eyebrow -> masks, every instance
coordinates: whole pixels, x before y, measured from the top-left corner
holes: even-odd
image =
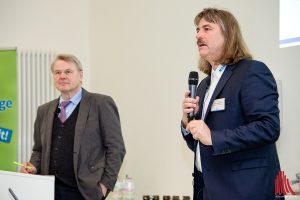
[[[67,69],[63,70],[54,70],[54,73],[58,73],[65,72],[63,73],[68,72],[73,72],[75,70],[70,69]]]
[[[202,25],[202,28],[207,28],[207,27],[211,28],[213,27],[209,24],[206,24]]]
[[[198,27],[197,26],[196,31],[199,31],[201,29],[208,28],[212,28],[210,29],[214,28],[209,24],[205,24],[200,27]]]

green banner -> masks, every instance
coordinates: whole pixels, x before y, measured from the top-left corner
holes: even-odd
[[[16,166],[12,163],[17,160],[17,62],[16,64],[17,58],[16,50],[0,50],[0,170],[12,171],[16,171]]]

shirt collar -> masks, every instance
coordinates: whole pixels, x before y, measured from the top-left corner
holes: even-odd
[[[214,71],[212,67],[211,70],[212,68],[211,76],[216,76],[217,80],[218,78],[219,80],[225,70],[226,66],[227,65],[222,65],[220,64]]]
[[[76,105],[81,101],[82,95],[82,88],[80,88],[80,89],[70,100],[71,103],[75,105]],[[59,101],[59,106],[61,102],[64,101],[62,97],[63,96],[60,96]]]

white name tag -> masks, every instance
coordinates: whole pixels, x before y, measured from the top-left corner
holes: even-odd
[[[225,110],[225,98],[220,98],[222,99],[218,99],[214,100],[214,101],[211,108],[211,112],[220,111]]]

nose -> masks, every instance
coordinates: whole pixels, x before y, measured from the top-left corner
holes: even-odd
[[[196,38],[197,40],[201,38],[202,36],[201,31],[198,31],[196,34]]]
[[[62,72],[59,77],[61,78],[65,78],[66,77],[66,73]]]

